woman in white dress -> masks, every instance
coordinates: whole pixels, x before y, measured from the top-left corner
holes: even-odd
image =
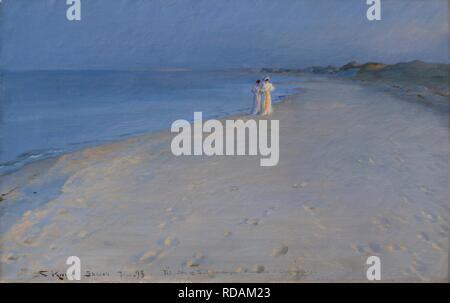
[[[272,105],[272,98],[271,94],[275,89],[275,87],[271,84],[269,76],[264,79],[263,91],[264,95],[264,111],[262,115],[264,116],[268,116],[269,115],[273,112]]]
[[[251,113],[255,115],[259,114],[261,110],[261,97],[262,93],[263,93],[261,80],[257,80],[255,85],[252,89],[253,97],[253,106],[252,111]]]

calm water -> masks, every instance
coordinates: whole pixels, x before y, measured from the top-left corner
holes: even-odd
[[[219,117],[237,113],[248,112],[252,104],[251,88],[255,80],[265,75],[242,72],[23,72],[18,73],[7,73],[3,75],[3,90],[0,108],[1,112],[0,133],[0,173],[16,169],[29,162],[89,146],[112,141],[144,133],[168,129],[173,121],[179,119],[193,120],[193,111],[202,111],[205,118]],[[293,78],[275,76],[272,80],[277,88],[274,95],[274,102],[280,101],[294,87],[290,82]]]

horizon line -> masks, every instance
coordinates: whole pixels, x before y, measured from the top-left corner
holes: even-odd
[[[303,67],[286,67],[276,66],[254,67],[243,67],[221,68],[210,69],[202,68],[197,69],[180,67],[174,68],[154,68],[132,69],[134,68],[126,69],[120,69],[98,68],[100,69],[86,68],[79,69],[73,68],[49,69],[8,69],[0,68],[0,73],[3,72],[87,72],[85,71],[94,72],[157,72],[170,73],[193,72],[199,72],[208,71],[212,72],[217,71],[249,70],[275,69],[296,70],[302,70],[314,67],[334,67],[338,68],[350,63],[355,63],[362,65],[370,63],[374,63],[383,64],[387,66],[406,63],[421,62],[428,64],[436,64],[449,65],[450,61],[444,62],[428,61],[417,59],[413,60],[407,61],[401,61],[394,63],[385,63],[378,61],[370,61],[360,62],[356,60],[352,60],[342,65],[311,65]]]

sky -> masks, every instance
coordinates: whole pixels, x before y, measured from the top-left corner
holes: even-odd
[[[448,0],[381,0],[381,21],[367,21],[366,12],[369,7],[364,0],[145,0],[81,0],[81,21],[68,21],[66,17],[67,0],[3,0],[0,4],[0,68],[10,70],[23,70],[74,69],[141,70],[166,68],[215,69],[275,67],[298,68],[316,65],[341,65],[354,60],[361,62],[374,61],[389,63],[409,61],[418,59],[430,62],[448,62]]]

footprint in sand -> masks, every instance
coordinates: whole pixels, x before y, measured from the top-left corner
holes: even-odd
[[[441,226],[440,224],[438,228],[437,226],[437,232],[440,236],[444,237],[448,237],[449,231],[449,227],[446,225],[441,224]]]
[[[430,238],[427,233],[423,232],[422,232],[418,234],[417,233],[417,238],[427,242],[431,241],[430,240]]]
[[[430,237],[427,233],[424,232],[420,232],[422,233],[417,234],[417,238],[426,242],[430,244],[433,250],[438,251],[442,251],[443,247],[439,243],[435,242],[431,242],[431,238]]]
[[[186,266],[191,267],[197,267],[199,266],[203,263],[206,258],[206,257],[202,252],[198,252],[194,254],[191,259],[186,262]]]
[[[352,250],[358,253],[362,254],[366,254],[367,252],[366,248],[362,245],[351,244],[351,246]]]
[[[411,265],[404,271],[405,275],[409,275],[413,274],[417,276],[421,281],[425,281],[425,278],[417,272],[417,270],[413,267],[415,266]]]
[[[66,208],[60,208],[62,209],[58,210],[58,215],[65,215],[69,213],[69,210]]]
[[[166,229],[168,226],[173,224],[177,222],[183,221],[185,218],[185,217],[181,215],[177,215],[172,217],[167,220],[161,222],[158,226],[159,229]]]
[[[419,260],[414,260],[411,266],[408,267],[407,272],[408,273],[413,273],[417,275],[421,280],[425,281],[427,279],[422,275],[427,272],[427,268],[426,264]]]
[[[16,255],[11,253],[8,253],[4,255],[2,259],[3,262],[8,263],[18,260],[20,258]]]
[[[369,247],[371,252],[376,253],[383,253],[384,251],[383,247],[380,244],[376,243],[372,243],[374,242],[370,243],[369,242]]]
[[[360,245],[352,244],[351,246],[352,250],[358,253],[366,255],[369,254],[380,254],[386,252],[390,252],[405,251],[406,249],[405,245],[399,244],[388,244],[383,246],[379,243],[371,242],[372,243],[369,243],[367,249],[365,245]]]
[[[282,245],[279,247],[272,250],[271,256],[276,257],[283,256],[287,254],[288,250],[288,246],[286,245]]]
[[[307,186],[308,183],[306,182],[302,182],[300,183],[296,183],[292,185],[292,188],[297,189],[301,189]]]
[[[86,231],[82,230],[84,231],[80,231],[77,235],[77,237],[82,238],[80,239],[84,239],[90,236],[91,234]]]
[[[308,273],[304,270],[300,268],[296,265],[293,265],[295,266],[290,267],[288,271],[289,275],[295,279],[295,280],[299,280],[303,279],[306,275]]]
[[[405,224],[409,222],[404,218],[401,216],[393,214],[392,217],[395,220],[403,224]]]
[[[391,226],[391,224],[390,220],[384,217],[377,217],[372,221],[380,230],[385,231],[389,230]]]
[[[259,264],[255,264],[252,269],[253,272],[256,273],[263,273],[265,271],[265,267],[264,266]]]
[[[436,222],[437,221],[437,217],[434,215],[426,211],[422,211],[421,213],[424,218],[428,221],[432,223]]]
[[[411,203],[409,198],[405,196],[402,196],[401,198],[404,203],[406,204],[410,204]]]
[[[324,224],[319,221],[318,221],[314,223],[315,227],[317,227],[319,229],[324,231],[325,230],[329,230],[330,228],[329,226]]]
[[[421,186],[419,187],[422,192],[428,195],[432,194],[431,190],[426,186]]]
[[[440,243],[433,242],[432,244],[431,242],[432,249],[436,251],[442,251],[443,249],[442,245],[438,244]]]
[[[230,188],[230,192],[238,191],[239,189],[239,187],[237,186],[231,186]]]
[[[32,245],[38,238],[37,236],[28,236],[30,237],[26,237],[23,241],[24,244],[28,245]]]
[[[392,252],[405,251],[406,249],[406,247],[404,245],[400,244],[388,244],[384,246],[384,251],[388,252]]]
[[[169,247],[173,247],[177,245],[178,245],[179,242],[175,237],[169,236],[167,237],[163,240],[163,242],[164,246]]]
[[[305,205],[304,204],[303,209],[306,211],[311,214],[314,214],[316,211],[316,207],[307,205]]]
[[[276,207],[269,207],[269,209],[265,210],[263,213],[263,217],[267,217],[271,214],[276,210]]]
[[[160,255],[162,251],[155,251],[151,250],[146,252],[140,257],[139,261],[142,263],[150,263],[157,259],[159,255]]]
[[[177,215],[175,216],[171,218],[170,217],[170,221],[171,223],[183,221],[185,220],[185,217],[182,215]]]
[[[437,217],[438,221],[445,223],[448,223],[448,219],[443,218],[442,216],[438,215]]]
[[[253,219],[245,218],[242,223],[248,225],[257,226],[259,223],[260,222],[259,219]]]
[[[395,160],[400,163],[404,163],[405,161],[402,157],[398,156],[397,157],[396,155]]]

